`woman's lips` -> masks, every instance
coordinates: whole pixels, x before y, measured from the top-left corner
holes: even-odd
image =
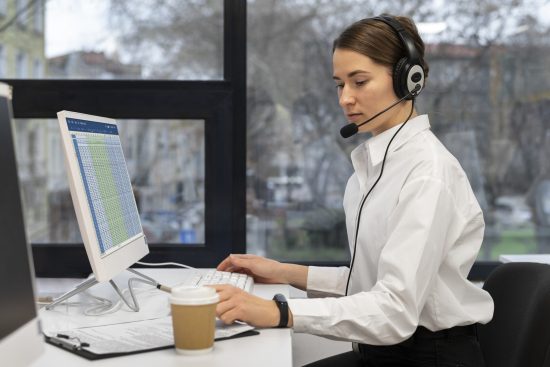
[[[352,114],[347,114],[347,118],[349,122],[361,122],[363,119],[363,114],[361,113],[350,113]]]

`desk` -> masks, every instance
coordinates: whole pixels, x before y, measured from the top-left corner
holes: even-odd
[[[107,367],[119,367],[160,366],[164,367],[179,366],[200,366],[209,367],[239,365],[239,367],[254,366],[266,367],[271,366],[292,366],[291,329],[260,329],[260,335],[216,342],[213,352],[205,355],[193,356],[184,356],[176,354],[174,350],[170,349],[94,361],[90,361],[46,343],[45,352],[31,367],[68,366],[75,367],[86,366]],[[142,272],[165,284],[172,285],[179,283],[187,270],[167,269],[145,270],[141,269]],[[281,293],[288,297],[289,289],[288,285],[273,285],[255,284],[253,293],[261,297],[269,299],[276,293]],[[39,294],[45,289],[51,289],[57,280],[49,279],[37,279],[37,290]],[[64,286],[58,291],[65,291],[76,282],[61,279],[57,281]]]
[[[533,262],[537,263],[550,264],[550,254],[522,254],[508,255],[504,254],[499,256],[499,261],[503,263],[514,262]]]

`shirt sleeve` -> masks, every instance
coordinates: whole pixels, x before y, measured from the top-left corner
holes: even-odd
[[[322,267],[308,266],[307,291],[308,298],[334,296],[340,296],[344,294],[349,271],[349,267]]]
[[[294,328],[295,332],[305,332],[335,339],[353,341],[375,345],[385,345],[396,344],[409,338],[417,328],[420,315],[431,289],[443,258],[451,245],[458,239],[466,221],[457,209],[452,195],[442,182],[430,177],[420,177],[405,184],[399,195],[398,202],[388,219],[388,239],[381,253],[378,266],[377,282],[371,290],[357,293],[346,297],[334,298],[289,300],[289,306],[293,315]]]

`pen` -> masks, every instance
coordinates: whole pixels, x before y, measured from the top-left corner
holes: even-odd
[[[171,288],[167,286],[163,285],[159,283],[157,283],[156,288],[165,292],[170,293],[171,293]]]
[[[39,303],[49,303],[53,302],[53,297],[49,296],[37,296],[36,298],[36,302]]]

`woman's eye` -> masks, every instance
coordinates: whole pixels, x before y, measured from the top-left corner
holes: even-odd
[[[342,84],[337,84],[335,85],[336,89],[342,89],[344,85]]]
[[[368,82],[365,80],[360,80],[355,82],[356,86],[362,86],[366,84]]]

